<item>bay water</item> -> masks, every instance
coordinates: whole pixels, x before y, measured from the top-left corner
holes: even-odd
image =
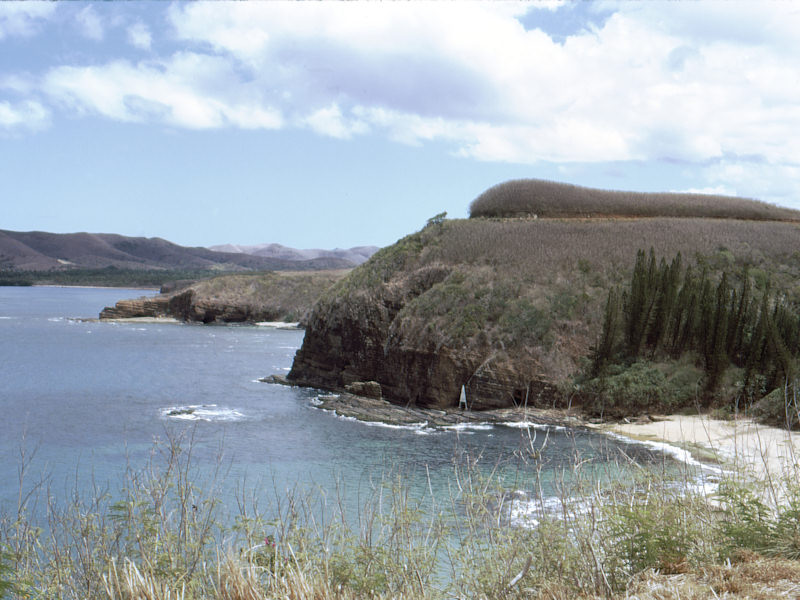
[[[539,427],[477,426],[438,430],[422,426],[403,428],[367,424],[339,417],[316,407],[317,390],[260,383],[258,377],[288,371],[305,332],[254,326],[212,326],[166,323],[88,321],[117,300],[155,293],[123,289],[39,287],[0,287],[0,511],[14,509],[18,498],[20,465],[28,459],[27,482],[45,478],[56,499],[92,485],[114,490],[127,466],[144,464],[156,440],[183,435],[189,437],[197,461],[210,469],[221,460],[226,474],[220,489],[223,501],[231,503],[242,482],[267,506],[278,491],[314,486],[323,491],[344,490],[346,503],[357,504],[360,496],[389,470],[402,470],[419,489],[447,491],[459,463],[478,460],[490,470],[500,467],[509,491],[531,486],[530,463],[535,461],[536,485],[545,496],[559,494],[559,486],[579,465],[605,481],[621,477],[625,465],[636,464],[658,469],[677,467],[668,454],[648,447],[586,431]]]

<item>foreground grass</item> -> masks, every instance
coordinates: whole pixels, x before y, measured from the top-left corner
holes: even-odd
[[[522,526],[512,518],[516,497],[494,476],[473,466],[455,468],[449,495],[415,495],[405,479],[393,471],[383,477],[360,503],[357,516],[347,514],[341,489],[275,493],[269,511],[259,510],[254,498],[241,491],[236,515],[228,515],[218,499],[224,482],[221,470],[204,478],[204,489],[197,487],[190,440],[171,438],[154,446],[150,461],[139,468],[129,468],[117,493],[102,489],[76,490],[66,502],[56,501],[44,484],[28,486],[25,479],[30,457],[20,456],[20,492],[17,505],[0,516],[0,598],[211,599],[219,600],[365,598],[693,598],[726,597],[773,598],[800,594],[800,487],[796,473],[782,481],[757,482],[734,473],[724,477],[712,497],[688,485],[693,479],[643,473],[635,485],[602,484],[575,467],[555,504],[534,497],[535,519]],[[533,453],[523,467],[536,482],[539,458]]]

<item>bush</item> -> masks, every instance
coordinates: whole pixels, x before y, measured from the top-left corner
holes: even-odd
[[[791,404],[793,393],[793,388],[787,390],[781,387],[774,390],[753,404],[750,410],[752,416],[760,422],[766,424],[778,427],[793,429],[798,427],[798,414]],[[788,392],[789,398],[785,397]]]
[[[652,412],[673,412],[677,409],[692,405],[694,400],[698,382],[702,376],[701,372],[693,366],[679,363],[658,366],[648,361],[638,361],[630,365],[610,365],[599,376],[589,380],[582,387],[585,408],[588,412],[606,417],[615,418],[631,416]]]

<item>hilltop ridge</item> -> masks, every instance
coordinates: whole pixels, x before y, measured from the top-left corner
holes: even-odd
[[[486,190],[470,204],[470,217],[500,217],[576,218],[597,217],[684,217],[800,222],[800,211],[782,207],[757,200],[732,196],[675,192],[651,193],[600,189],[538,179],[518,179],[501,183]]]

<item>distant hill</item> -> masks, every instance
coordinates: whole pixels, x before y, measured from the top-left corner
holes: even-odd
[[[115,234],[78,233],[60,234],[41,232],[20,232],[0,230],[0,271],[42,271],[115,267],[121,269],[199,269],[232,271],[247,270],[317,270],[349,268],[361,262],[333,255],[325,255],[291,259],[268,255],[260,256],[238,251],[222,252],[200,247],[184,247],[160,238],[128,237]]]
[[[241,253],[269,258],[298,261],[321,259],[343,259],[357,265],[362,264],[380,248],[376,246],[360,246],[347,249],[341,249],[337,248],[332,250],[312,249],[297,249],[288,247],[275,243],[267,243],[255,245],[244,245],[228,244],[211,246],[210,249],[218,252]]]

